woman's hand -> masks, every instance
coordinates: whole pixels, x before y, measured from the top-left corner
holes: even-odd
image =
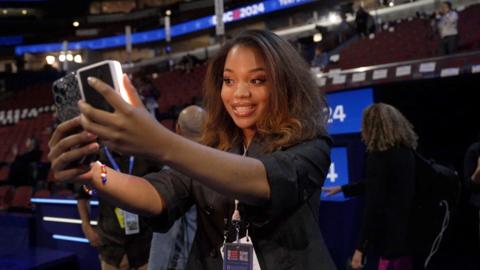
[[[362,263],[363,256],[363,252],[362,252],[359,250],[355,250],[354,255],[353,253],[351,265],[352,269],[362,269],[363,267],[363,261]]]
[[[96,141],[96,136],[87,132],[77,132],[80,127],[80,118],[78,117],[73,119],[66,121],[59,125],[52,135],[49,144],[50,151],[48,155],[48,158],[51,163],[51,168],[53,171],[55,179],[61,181],[75,181],[86,182],[91,179],[90,166],[84,165],[72,166],[72,163],[78,161],[84,156],[96,153],[100,147]]]
[[[97,79],[89,77],[87,82],[100,93],[115,110],[113,113],[108,112],[94,108],[85,102],[80,101],[79,106],[81,113],[81,126],[87,131],[97,135],[102,141],[106,145],[112,150],[120,153],[155,158],[160,150],[157,143],[161,138],[168,131],[162,126],[149,114],[143,106],[140,99],[137,94],[135,89],[131,84],[127,76],[124,76],[124,84],[131,104],[128,103],[108,85]]]
[[[325,192],[327,197],[332,196],[338,193],[342,192],[341,186],[333,186],[331,187],[322,187],[322,191]]]

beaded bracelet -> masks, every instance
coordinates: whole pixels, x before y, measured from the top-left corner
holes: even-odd
[[[100,161],[96,161],[100,164],[100,171],[101,181],[104,186],[107,182],[107,170],[106,165],[102,164]],[[96,190],[87,186],[88,185],[83,185],[83,189],[87,194],[91,195],[96,194]]]
[[[107,172],[106,165],[102,164],[100,165],[101,167],[101,180],[103,185],[105,185],[107,181]]]

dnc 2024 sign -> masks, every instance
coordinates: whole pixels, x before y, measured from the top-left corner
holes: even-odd
[[[347,156],[347,147],[335,147],[331,149],[331,162],[328,173],[324,182],[324,187],[338,186],[345,185],[349,183],[348,163]],[[323,191],[320,198],[324,201],[345,201],[346,199],[342,192],[335,195],[327,197]]]
[[[332,93],[327,95],[327,100],[329,107],[328,131],[331,135],[351,133],[356,133],[360,132],[362,114],[364,109],[373,103],[373,90],[370,88],[346,92]]]

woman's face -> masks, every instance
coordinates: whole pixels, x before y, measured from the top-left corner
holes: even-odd
[[[223,83],[221,91],[221,98],[226,109],[236,125],[243,130],[244,134],[249,131],[255,131],[257,123],[266,113],[272,86],[270,77],[267,73],[267,69],[264,58],[258,50],[252,47],[237,45],[230,50],[226,58],[223,75]]]

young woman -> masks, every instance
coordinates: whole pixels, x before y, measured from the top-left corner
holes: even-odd
[[[210,62],[205,80],[205,108],[209,116],[201,144],[187,140],[169,131],[149,116],[145,109],[134,104],[140,104],[133,88],[125,76],[124,83],[129,91],[133,106],[125,102],[106,85],[93,78],[88,82],[98,90],[115,109],[114,113],[97,110],[83,102],[79,103],[82,116],[59,126],[52,136],[50,158],[56,179],[80,182],[95,188],[100,195],[125,209],[152,216],[152,222],[158,231],[165,230],[193,204],[197,206],[198,228],[186,269],[221,269],[223,262],[220,250],[224,242],[234,240],[238,229],[241,237],[247,234],[251,237],[259,267],[263,270],[292,269],[335,269],[323,241],[318,225],[318,209],[320,189],[330,164],[329,144],[325,129],[325,102],[312,77],[308,67],[290,44],[273,33],[259,30],[245,32],[225,45]],[[156,159],[174,169],[139,178],[118,173],[108,168],[102,184],[101,165],[97,163],[84,167],[67,165],[83,156],[98,151],[97,138],[111,149],[126,154],[141,155]],[[70,135],[72,130],[81,125],[85,132]]]
[[[379,270],[412,270],[412,263],[409,239],[409,218],[411,214],[415,185],[415,163],[414,150],[417,145],[417,137],[410,122],[393,106],[381,103],[376,103],[367,108],[364,112],[362,122],[362,138],[366,145],[368,154],[366,165],[366,179],[365,183],[366,205],[362,230],[358,248],[355,252],[352,259],[352,269],[362,269],[362,256],[367,248],[372,248],[380,255]]]

